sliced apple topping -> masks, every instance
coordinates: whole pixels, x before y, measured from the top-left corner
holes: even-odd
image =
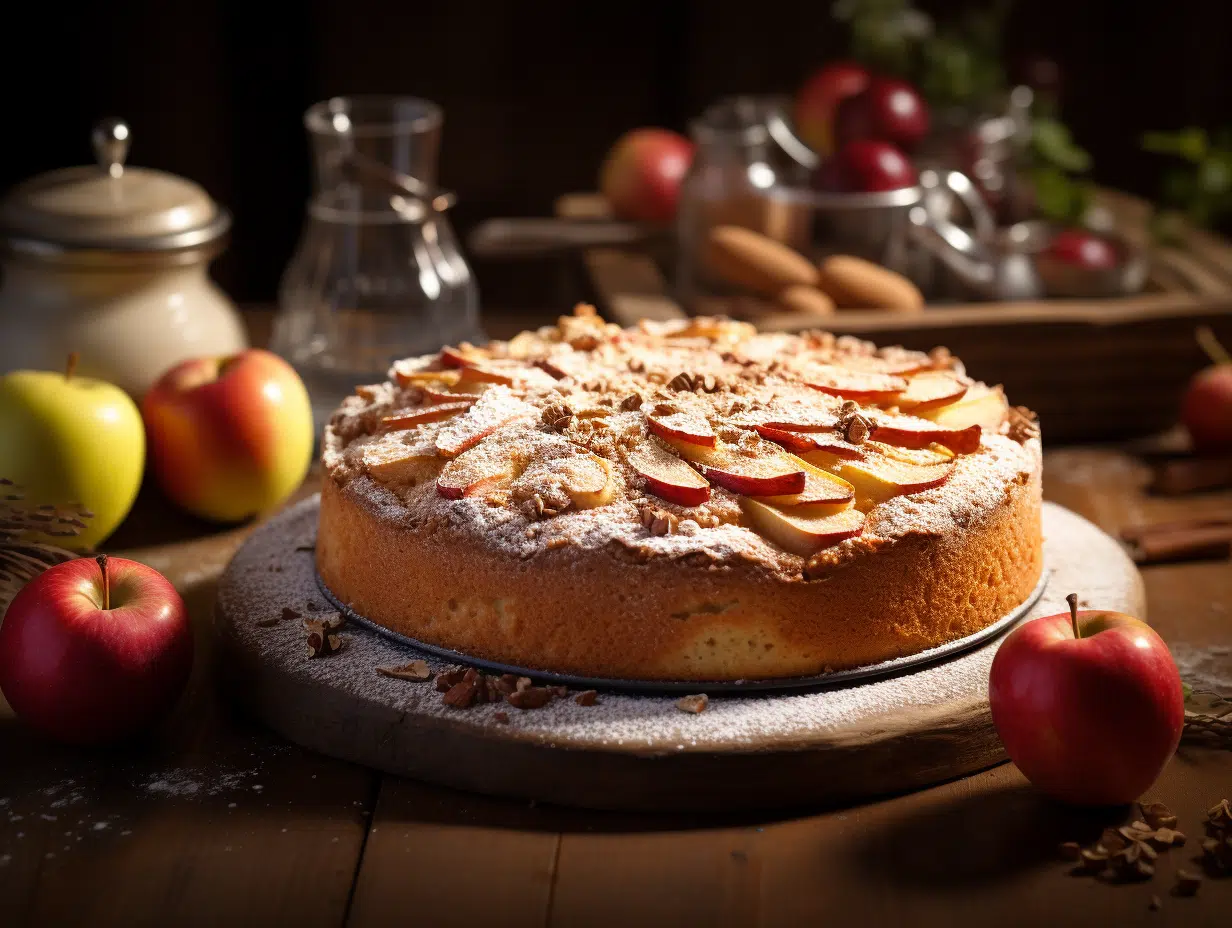
[[[483,361],[488,358],[488,352],[469,346],[463,346],[455,347],[447,346],[441,349],[439,356],[440,362],[443,366],[455,368],[464,368]]]
[[[860,536],[866,518],[858,509],[850,508],[833,513],[819,514],[811,511],[776,507],[748,498],[742,498],[740,504],[744,515],[750,526],[765,538],[792,553],[805,557],[850,538]]]
[[[862,402],[875,403],[892,402],[908,388],[908,382],[901,377],[875,372],[861,371],[830,365],[814,365],[805,368],[801,373],[803,381],[809,386],[824,393]]]
[[[924,466],[949,463],[956,455],[949,449],[938,444],[923,448],[912,449],[899,447],[876,441],[868,441],[862,446],[887,458],[909,464]]]
[[[806,483],[805,471],[799,458],[784,452],[773,444],[748,433],[738,445],[724,443],[710,449],[688,442],[669,439],[669,443],[681,453],[706,479],[735,493],[758,496],[802,493]]]
[[[698,506],[708,501],[711,493],[709,482],[692,467],[651,438],[630,452],[627,459],[634,471],[646,481],[646,491],[660,498],[683,506]]]
[[[914,415],[930,420],[940,426],[954,430],[978,426],[996,434],[1008,418],[1008,404],[1000,387],[989,387],[982,384],[974,384],[959,401],[939,408],[913,411]]]
[[[442,428],[436,439],[437,450],[443,456],[453,458],[472,447],[496,430],[519,419],[533,420],[538,414],[538,410],[515,397],[505,387],[495,386],[484,393],[472,404]]]
[[[900,393],[896,400],[896,404],[905,411],[912,412],[949,405],[958,401],[966,394],[970,386],[970,381],[948,371],[930,371],[911,377],[908,382],[906,390]]]
[[[454,370],[409,369],[404,367],[395,366],[393,372],[394,379],[401,387],[420,386],[427,384],[435,384],[445,386],[451,386],[457,383],[460,378],[460,371]]]
[[[651,414],[647,416],[648,427],[651,432],[669,441],[685,443],[703,448],[714,448],[717,443],[717,437],[710,424],[704,417],[690,412],[676,412],[665,414]]]
[[[592,453],[587,453],[559,459],[557,472],[564,488],[577,509],[590,509],[605,505],[613,499],[616,488],[611,465],[608,461]]]
[[[374,480],[384,485],[403,486],[413,486],[435,476],[439,471],[442,463],[436,452],[434,442],[430,436],[411,437],[413,433],[408,433],[409,441],[398,441],[392,436],[384,436],[380,439],[360,446],[360,461],[365,472]]]
[[[826,450],[842,458],[859,459],[863,457],[860,447],[849,442],[832,432],[815,432],[801,433],[765,426],[754,426],[755,430],[763,437],[795,453],[801,453],[818,450]]]
[[[858,355],[843,359],[842,366],[852,370],[896,376],[907,376],[930,370],[935,366],[932,360],[926,353],[901,349],[896,351],[886,351],[879,355]]]
[[[883,413],[875,413],[871,437],[880,442],[904,448],[924,448],[936,443],[960,454],[972,453],[979,449],[982,429],[978,423],[959,428],[945,427],[924,419],[905,416],[893,416]]]
[[[855,494],[854,488],[845,480],[803,460],[798,460],[799,466],[803,468],[805,473],[805,487],[800,493],[757,497],[758,501],[771,505],[799,510],[806,508],[812,511],[822,511],[835,512],[847,506],[853,501]]]
[[[411,410],[407,410],[381,418],[380,430],[387,431],[411,428],[424,423],[439,421],[453,417],[467,410],[472,404],[468,402],[448,402]]]
[[[446,463],[437,480],[437,491],[443,498],[454,499],[486,495],[507,486],[518,477],[525,464],[525,453],[510,443],[494,441],[470,448]]]
[[[473,393],[467,392],[451,392],[428,387],[422,388],[425,401],[433,403],[463,403],[469,406],[475,401],[478,395],[483,390],[477,390]]]
[[[923,465],[907,463],[870,452],[861,460],[845,460],[827,451],[815,451],[803,455],[806,461],[841,477],[848,481],[855,490],[857,507],[866,511],[870,508],[893,497],[919,492],[939,486],[948,480],[953,470],[953,462]]]

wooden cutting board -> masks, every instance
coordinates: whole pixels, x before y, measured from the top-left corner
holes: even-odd
[[[987,675],[997,642],[900,676],[831,690],[713,698],[701,715],[677,710],[675,697],[600,693],[598,705],[583,708],[567,698],[527,713],[501,703],[462,710],[445,707],[433,684],[391,679],[375,670],[423,656],[364,627],[347,626],[340,653],[308,660],[301,617],[330,614],[316,583],[312,552],[319,506],[313,497],[262,526],[237,554],[221,580],[217,609],[226,685],[239,702],[288,739],[320,752],[398,774],[472,791],[597,808],[662,810],[780,807],[844,802],[924,786],[996,764],[1005,758],[992,724],[987,701]],[[1060,507],[1044,504],[1048,586],[1026,619],[1067,610],[1063,596],[1076,590],[1085,604],[1143,616],[1145,604],[1140,576],[1118,544],[1086,520]]]

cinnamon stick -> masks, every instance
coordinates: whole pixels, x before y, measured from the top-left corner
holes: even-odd
[[[1225,559],[1232,556],[1232,523],[1220,524],[1205,524],[1200,520],[1194,523],[1168,523],[1157,526],[1148,526],[1122,533],[1132,559],[1139,565],[1167,563],[1192,560]]]

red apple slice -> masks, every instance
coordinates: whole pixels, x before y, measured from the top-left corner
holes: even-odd
[[[812,510],[821,510],[834,511],[851,503],[856,495],[853,486],[843,479],[799,459],[799,464],[805,471],[805,487],[800,493],[757,497],[758,501],[770,505],[795,509],[806,506]]]
[[[805,557],[850,538],[859,536],[864,528],[865,517],[859,510],[851,508],[830,514],[819,514],[778,508],[747,497],[739,500],[743,513],[750,526],[765,538],[792,553]]]
[[[496,442],[471,448],[446,463],[436,482],[438,494],[446,499],[460,499],[464,497],[481,496],[507,485],[518,476],[523,461],[510,447]]]
[[[747,446],[720,445],[710,449],[686,442],[668,440],[708,480],[735,493],[756,496],[765,496],[801,493],[805,488],[806,479],[801,460],[784,452],[772,443],[755,438],[756,445]]]
[[[838,364],[851,370],[895,376],[906,376],[930,370],[935,366],[929,356],[922,352],[903,350],[882,356],[876,355],[842,357],[836,360]]]
[[[628,463],[638,475],[645,479],[647,491],[660,498],[684,506],[698,506],[710,499],[710,484],[694,468],[664,448],[655,439],[649,439],[628,454]]]
[[[976,425],[996,434],[1008,417],[1008,405],[1000,387],[991,388],[981,384],[974,384],[960,401],[939,408],[913,411],[913,415],[930,420],[943,428],[960,429]]]
[[[812,451],[827,451],[843,459],[859,460],[864,457],[861,447],[848,442],[833,432],[797,433],[763,426],[755,428],[759,434],[792,452],[802,454]]]
[[[395,380],[401,387],[419,386],[426,384],[436,384],[450,386],[456,384],[461,376],[458,370],[435,370],[427,369],[407,370],[395,366],[393,374]]]
[[[466,349],[447,346],[440,350],[440,363],[447,367],[466,368],[487,358],[487,353],[473,348]]]
[[[648,427],[651,432],[667,440],[683,442],[699,447],[714,448],[717,443],[717,437],[707,420],[699,415],[687,412],[678,412],[665,415],[651,414],[647,416]]]
[[[824,450],[805,454],[806,461],[841,477],[848,481],[855,490],[858,507],[865,510],[894,497],[924,491],[944,484],[952,474],[954,462],[928,465],[916,465],[894,460],[875,454],[868,454],[864,460],[844,460]]]
[[[979,448],[982,431],[980,424],[973,424],[963,428],[947,428],[920,419],[903,416],[881,419],[874,424],[871,435],[877,441],[904,448],[925,448],[932,444],[940,444],[957,453],[964,454],[975,452]]]
[[[912,412],[950,405],[961,399],[968,391],[970,382],[951,372],[945,371],[933,371],[920,374],[909,379],[906,389],[897,398],[897,405],[905,411]]]
[[[422,388],[425,400],[434,403],[463,403],[469,406],[477,399],[478,393],[457,393],[439,390],[429,387]]]
[[[814,450],[819,446],[812,434],[791,431],[776,427],[765,425],[754,425],[753,427],[758,434],[790,451],[799,452]]]
[[[379,429],[386,431],[411,428],[424,423],[439,421],[453,417],[466,410],[470,407],[471,403],[463,402],[448,402],[382,417]]]
[[[537,410],[511,395],[507,388],[496,386],[485,392],[472,404],[442,428],[436,439],[436,446],[439,453],[446,457],[453,458],[472,447],[496,430],[518,419],[533,419],[537,414]]]
[[[856,371],[832,365],[817,365],[805,369],[802,373],[802,378],[807,385],[824,393],[862,402],[877,403],[894,401],[908,386],[908,382],[901,377],[873,372]]]

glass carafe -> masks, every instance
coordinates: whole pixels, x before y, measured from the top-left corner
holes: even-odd
[[[315,165],[314,190],[298,247],[282,278],[271,347],[294,364],[309,390],[318,432],[338,404],[358,384],[382,380],[393,359],[431,352],[446,343],[483,340],[478,320],[478,290],[444,212],[452,203],[452,196],[436,188],[437,160],[443,111],[431,102],[413,98],[359,97],[337,98],[313,105],[304,115]]]

